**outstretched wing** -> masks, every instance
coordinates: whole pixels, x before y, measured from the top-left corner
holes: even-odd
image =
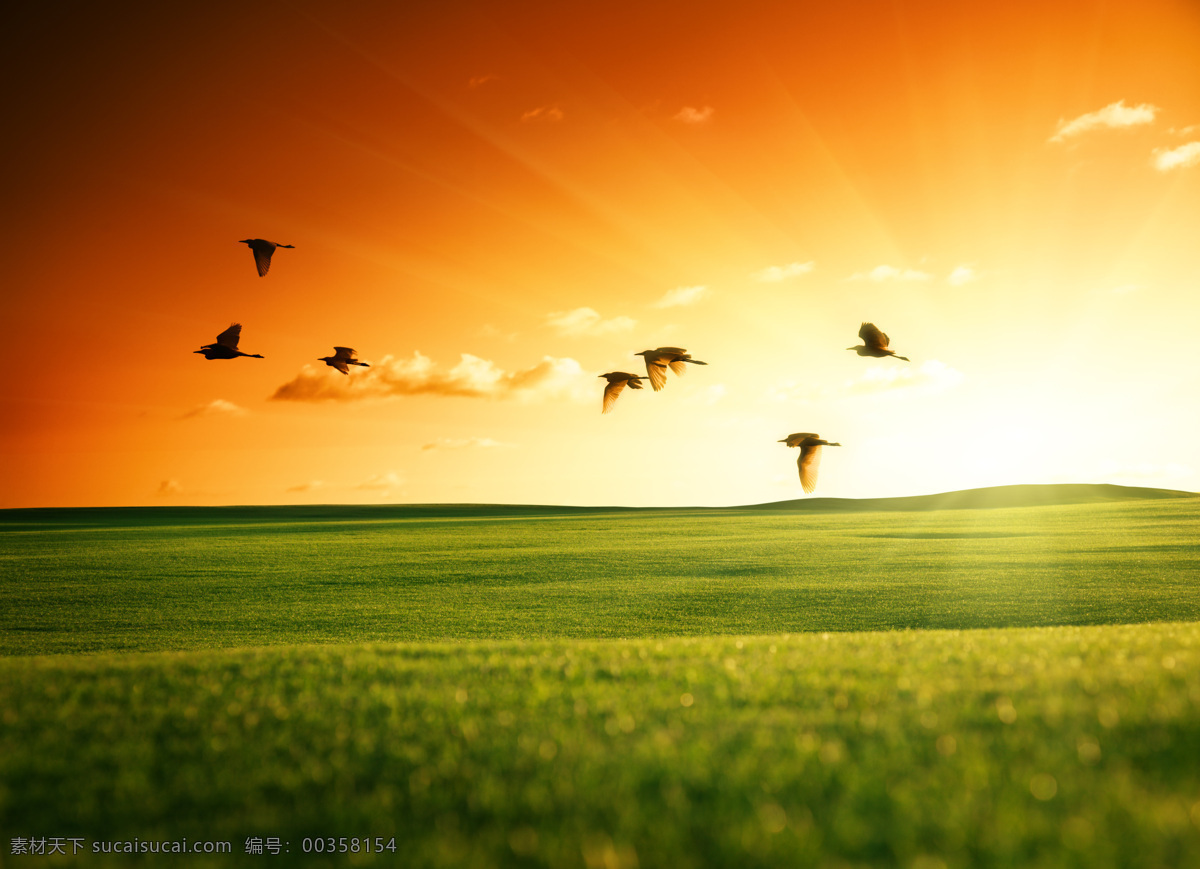
[[[665,387],[667,378],[667,366],[664,362],[659,361],[659,357],[647,355],[645,359],[647,374],[651,383],[652,388],[656,391],[660,391]]]
[[[623,379],[613,381],[608,384],[604,391],[602,413],[609,413],[615,404],[617,399],[626,386],[627,381]]]
[[[266,276],[270,267],[272,255],[274,251],[274,245],[267,246],[259,245],[253,245],[252,248],[256,264],[258,275],[261,277]]]
[[[352,348],[337,346],[335,346],[335,358],[339,360],[351,361],[355,361],[356,351]]]
[[[796,447],[801,446],[802,442],[807,438],[819,438],[819,435],[815,433],[799,432],[788,435],[784,440],[788,447]]]
[[[238,323],[233,323],[231,326],[217,336],[217,343],[231,349],[236,350],[240,339],[240,334],[242,326]]]
[[[813,492],[816,486],[821,454],[821,444],[802,446],[798,462],[799,474],[803,490],[807,493]]]
[[[686,365],[683,359],[677,358],[669,362],[669,367],[672,372],[679,376],[686,374]]]
[[[887,335],[880,330],[872,323],[863,322],[858,333],[861,339],[867,347],[879,350],[887,350],[889,343],[889,339]]]

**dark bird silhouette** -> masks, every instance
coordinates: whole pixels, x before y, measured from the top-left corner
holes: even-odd
[[[865,344],[847,348],[856,351],[859,356],[868,356],[880,358],[890,356],[906,361],[910,361],[907,357],[899,356],[893,351],[889,349],[889,337],[872,323],[863,322],[857,335]]]
[[[686,363],[704,365],[708,363],[693,359],[683,348],[671,347],[660,347],[654,350],[642,351],[636,354],[643,357],[645,362],[648,376],[654,391],[660,391],[665,387],[667,378],[666,373],[668,368],[678,376],[682,376],[686,371]]]
[[[634,389],[642,389],[642,376],[623,372],[610,372],[599,376],[607,379],[608,384],[605,388],[603,396],[603,406],[602,413],[609,413],[613,408],[618,397],[627,385]]]
[[[238,242],[247,244],[253,253],[259,277],[265,276],[270,268],[272,256],[277,248],[294,248],[295,245],[274,243],[263,239],[245,239]]]
[[[369,367],[368,363],[362,362],[356,359],[356,351],[351,348],[335,346],[335,356],[320,357],[318,361],[323,361],[329,366],[335,368],[344,374],[349,374],[348,366],[351,365]]]
[[[205,345],[199,350],[192,352],[204,355],[207,360],[222,359],[232,359],[243,356],[254,358],[266,358],[258,354],[250,354],[239,350],[238,346],[241,330],[241,324],[235,323],[218,335],[216,343]]]
[[[785,443],[789,447],[800,447],[800,453],[797,463],[799,471],[799,475],[804,491],[809,494],[815,490],[817,479],[822,446],[841,446],[841,443],[832,443],[822,439],[815,433],[794,433],[779,441]]]

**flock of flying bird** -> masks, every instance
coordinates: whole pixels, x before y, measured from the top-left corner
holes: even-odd
[[[668,370],[680,377],[685,373],[687,364],[704,365],[708,363],[693,358],[683,347],[660,347],[634,354],[643,358],[647,372],[645,376],[622,371],[615,371],[599,375],[607,380],[603,395],[602,413],[609,413],[626,386],[641,390],[643,379],[648,379],[654,391],[659,392],[666,386]],[[842,446],[820,438],[818,434],[809,432],[796,432],[779,441],[790,447],[800,447],[800,454],[797,462],[802,487],[807,494],[815,490],[822,446]],[[215,343],[204,345],[194,353],[202,354],[207,360],[232,359],[239,357],[265,358],[259,354],[249,354],[238,349],[242,325],[235,323],[218,335]],[[857,334],[864,344],[848,348],[861,356],[878,358],[893,357],[907,362],[911,361],[889,349],[889,337],[872,323],[863,322]],[[263,239],[245,239],[238,242],[248,245],[254,256],[258,275],[263,278],[268,273],[273,255],[277,248],[294,248],[294,245],[274,243]],[[348,374],[350,365],[369,367],[368,363],[357,361],[355,349],[335,345],[335,355],[317,358],[344,374]]]
[[[644,358],[648,378],[655,392],[662,390],[666,384],[668,369],[681,377],[686,371],[686,363],[704,365],[708,363],[693,359],[682,347],[660,347],[635,354]],[[810,493],[815,490],[822,446],[842,446],[820,438],[819,434],[808,432],[797,432],[779,441],[790,447],[800,447],[800,454],[797,461],[801,483],[805,492]],[[891,357],[910,362],[907,357],[900,356],[889,348],[890,338],[872,323],[863,322],[858,334],[863,344],[848,348],[856,351],[858,355],[878,358]],[[634,389],[642,389],[643,376],[623,371],[615,371],[600,375],[609,382],[605,388],[602,413],[610,413],[618,397],[627,385]]]

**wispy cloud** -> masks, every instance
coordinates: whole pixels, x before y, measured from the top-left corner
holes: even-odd
[[[1200,141],[1188,143],[1173,149],[1158,148],[1153,151],[1153,164],[1157,170],[1163,172],[1200,165]]]
[[[703,124],[709,121],[715,113],[715,109],[707,105],[701,108],[686,106],[673,116],[673,120],[676,120],[686,124],[695,125]]]
[[[313,480],[307,482],[288,487],[285,491],[290,492],[309,492],[318,490],[324,486],[324,482],[319,480]]]
[[[960,265],[951,271],[951,273],[946,277],[947,282],[953,286],[958,287],[977,280],[977,275],[973,268],[964,265]]]
[[[524,112],[520,118],[522,122],[559,122],[563,120],[565,116],[563,111],[556,106],[548,105],[543,106]]]
[[[1048,141],[1052,143],[1061,143],[1068,139],[1099,128],[1122,128],[1153,123],[1159,110],[1156,106],[1144,103],[1136,106],[1125,106],[1124,101],[1120,100],[1098,110],[1070,120],[1060,119],[1055,134]]]
[[[815,261],[810,261],[805,263],[795,262],[782,266],[771,266],[752,274],[753,279],[763,282],[781,282],[787,279],[811,273],[815,267]]]
[[[473,438],[455,439],[441,438],[434,442],[427,443],[421,446],[421,451],[444,450],[502,448],[510,448],[516,445],[494,440],[490,438],[471,437]]]
[[[403,481],[400,475],[393,471],[389,471],[384,473],[374,475],[365,481],[359,484],[356,488],[362,490],[377,492],[384,496],[388,495],[392,489],[402,485]]]
[[[486,74],[472,76],[468,81],[468,87],[473,88],[477,88],[489,82],[498,79],[495,74],[488,73]]]
[[[442,368],[418,351],[409,359],[394,358],[389,354],[371,367],[349,377],[331,377],[326,370],[306,365],[294,379],[279,387],[271,397],[275,400],[313,401],[351,401],[420,395],[449,396],[473,398],[534,400],[575,394],[581,384],[582,368],[575,359],[544,356],[540,362],[525,369],[506,371],[490,361],[468,354],[461,354],[461,361],[451,369]]]
[[[707,294],[708,290],[703,284],[695,286],[675,288],[667,292],[661,299],[654,303],[653,308],[665,308],[683,306],[694,304]]]
[[[856,281],[869,280],[875,282],[898,281],[923,281],[928,280],[932,277],[929,273],[912,269],[903,269],[884,264],[877,267],[868,272],[852,274],[847,280]]]
[[[169,497],[182,494],[183,489],[180,483],[174,479],[168,479],[161,482],[156,492],[157,496],[162,497]]]
[[[837,385],[814,388],[806,384],[787,382],[769,388],[766,396],[769,401],[782,402],[847,398],[901,391],[911,394],[928,394],[940,392],[955,387],[966,378],[963,373],[938,360],[928,360],[917,366],[883,365],[869,367],[860,376]]]
[[[561,333],[568,336],[589,335],[602,335],[629,331],[636,325],[636,321],[628,317],[620,316],[605,320],[598,312],[589,307],[581,307],[570,311],[550,313],[547,317],[547,324]]]
[[[1142,285],[1130,283],[1116,286],[1112,288],[1111,292],[1116,295],[1124,295],[1137,292],[1143,289]]]
[[[196,406],[182,415],[179,419],[185,419],[203,416],[238,416],[245,415],[247,411],[232,403],[219,398],[208,403]]]

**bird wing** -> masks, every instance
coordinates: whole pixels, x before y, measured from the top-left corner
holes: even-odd
[[[661,347],[656,348],[656,352],[663,355],[676,356],[685,356],[687,351],[683,348],[673,347]]]
[[[795,447],[800,446],[803,441],[807,438],[817,438],[820,436],[815,433],[800,432],[788,435],[784,441],[788,447]]]
[[[266,275],[270,267],[272,255],[275,248],[274,244],[267,242],[266,243],[252,244],[251,248],[253,252],[259,276],[261,277]]]
[[[663,363],[657,360],[657,357],[645,356],[647,374],[651,383],[652,388],[656,391],[662,390],[666,384],[667,376],[666,377],[667,366]]]
[[[346,347],[335,346],[335,358],[348,361],[354,361],[354,357],[356,356],[356,352],[354,349]]]
[[[236,350],[239,342],[241,329],[241,324],[234,322],[231,326],[217,336],[217,344]]]
[[[889,340],[888,336],[880,330],[872,323],[863,322],[858,333],[860,338],[866,346],[873,349],[884,350],[888,348]]]
[[[609,413],[615,404],[617,399],[625,387],[627,380],[619,380],[611,381],[606,387],[604,391],[602,413]]]
[[[671,371],[680,377],[686,373],[686,366],[683,358],[675,358],[668,363]]]
[[[336,357],[331,361],[327,362],[327,363],[341,372],[348,375],[349,371],[348,367],[345,361]]]
[[[817,479],[821,453],[821,444],[802,446],[800,455],[798,459],[799,477],[805,492],[810,493],[815,490]]]

